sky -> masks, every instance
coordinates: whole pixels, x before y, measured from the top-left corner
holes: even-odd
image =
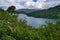
[[[0,0],[0,7],[4,9],[6,9],[10,6],[12,5],[16,6],[16,9],[45,9],[59,5],[60,5],[60,0]]]

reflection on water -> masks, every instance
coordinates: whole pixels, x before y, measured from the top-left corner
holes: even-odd
[[[19,14],[18,16],[18,20],[22,19],[27,21],[27,24],[33,27],[38,27],[43,24],[46,24],[46,21],[56,23],[56,20],[54,19],[52,19],[40,18],[28,17],[27,15],[23,14]]]

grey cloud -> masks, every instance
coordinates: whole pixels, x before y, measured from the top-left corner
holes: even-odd
[[[59,5],[60,5],[60,0],[37,0],[37,2],[31,3],[34,1],[30,0],[9,0],[11,1],[7,0],[0,0],[0,6],[3,5],[4,6],[9,5],[7,7],[11,5],[15,5],[16,7],[20,9],[21,8],[27,8],[30,9],[28,8],[39,9],[45,9]],[[25,3],[30,2],[28,5]],[[32,6],[32,4],[33,4],[33,5]]]

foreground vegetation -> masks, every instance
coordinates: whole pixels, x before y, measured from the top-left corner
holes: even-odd
[[[31,26],[27,25],[25,21],[19,20],[21,21],[18,21],[16,16],[12,15],[6,11],[2,10],[0,10],[0,40],[60,40],[60,15],[58,15],[58,20],[56,24],[50,23],[49,23],[45,25],[43,25],[39,28],[32,28]]]

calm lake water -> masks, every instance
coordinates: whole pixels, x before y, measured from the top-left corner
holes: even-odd
[[[18,16],[18,20],[23,19],[21,20],[26,20],[28,25],[29,25],[36,28],[41,26],[42,24],[46,24],[46,20],[48,22],[56,23],[56,20],[54,19],[50,19],[42,18],[38,18],[30,17],[24,14],[19,14]]]

